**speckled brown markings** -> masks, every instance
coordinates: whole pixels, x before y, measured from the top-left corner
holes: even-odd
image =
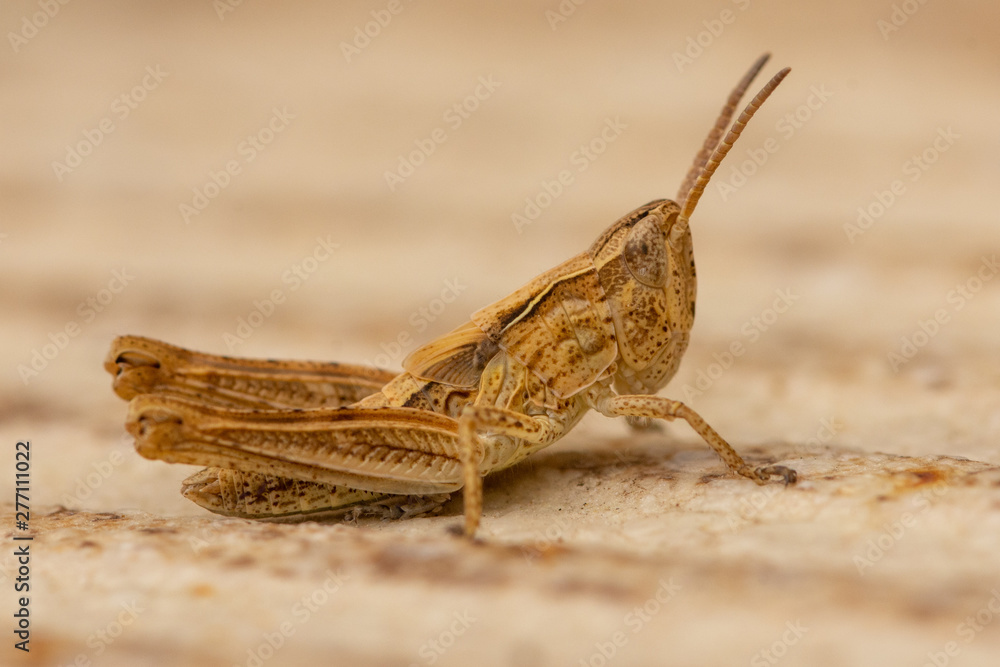
[[[276,521],[341,517],[349,514],[354,518],[364,514],[373,514],[395,518],[400,516],[437,511],[448,498],[447,494],[428,496],[406,496],[358,490],[343,486],[298,480],[275,475],[222,468],[208,468],[186,479],[182,488],[182,495],[219,514],[235,517]]]
[[[482,476],[508,467],[563,437],[589,409],[641,425],[652,419],[684,419],[735,472],[762,484],[773,477],[794,483],[795,472],[783,466],[752,467],[696,413],[681,402],[653,395],[673,378],[687,345],[695,314],[696,278],[689,220],[705,187],[751,117],[789,71],[783,69],[757,94],[723,138],[741,98],[768,58],[756,62],[730,95],[678,192],[677,201],[657,199],[627,214],[608,228],[588,250],[544,273],[503,299],[472,314],[470,321],[411,353],[401,374],[345,364],[239,359],[201,354],[142,337],[126,336],[115,340],[104,366],[115,376],[114,390],[130,403],[126,425],[143,457],[211,466],[184,481],[183,495],[215,513],[251,518],[289,520],[371,512],[387,516],[405,516],[436,510],[451,492],[463,488],[466,536],[475,535],[482,510]]]

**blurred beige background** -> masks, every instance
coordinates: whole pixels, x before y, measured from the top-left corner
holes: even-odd
[[[278,664],[777,664],[922,664],[940,653],[956,664],[995,664],[1000,618],[966,643],[957,626],[988,603],[996,585],[1000,489],[990,487],[1000,461],[998,224],[1000,9],[992,2],[573,2],[441,3],[71,2],[3,3],[0,260],[0,434],[7,453],[18,439],[31,439],[35,529],[32,654],[10,648],[11,559],[3,559],[4,658],[51,664]],[[774,54],[761,80],[788,64],[794,71],[758,115],[709,188],[693,221],[700,282],[697,326],[681,371],[664,394],[688,400],[744,453],[796,462],[804,481],[820,498],[806,514],[775,498],[762,513],[741,511],[754,488],[730,477],[699,487],[698,476],[721,473],[720,463],[681,425],[652,436],[591,415],[570,437],[487,489],[483,547],[460,545],[443,534],[462,509],[456,500],[440,518],[346,527],[264,527],[216,519],[179,497],[178,481],[192,471],[139,459],[121,428],[124,410],[100,364],[113,336],[132,332],[215,353],[368,362],[396,368],[411,349],[587,246],[615,218],[656,197],[672,197],[730,88],[764,50]],[[901,515],[875,505],[900,479],[882,474],[876,451],[907,457],[951,456],[946,469],[981,480],[936,505],[872,573],[859,575],[852,559]],[[322,588],[340,567],[349,581],[299,625],[293,604]],[[672,575],[682,589],[636,629],[626,614],[653,599]],[[145,609],[110,642],[97,639],[134,602]],[[266,657],[258,649],[290,613],[293,631]],[[14,470],[12,452],[0,470],[7,510]],[[555,198],[544,195],[563,169],[572,179]],[[720,361],[734,340],[744,344],[744,355]],[[931,459],[898,463],[907,476]],[[828,468],[838,481],[810,486]],[[776,291],[793,305],[776,313]],[[208,534],[209,551],[188,546]]]

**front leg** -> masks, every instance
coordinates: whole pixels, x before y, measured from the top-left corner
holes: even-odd
[[[698,414],[682,402],[661,397],[644,395],[615,395],[608,393],[602,393],[593,402],[593,407],[605,416],[614,417],[641,417],[671,420],[682,417],[693,428],[720,457],[731,470],[760,484],[764,484],[772,477],[781,478],[787,484],[795,483],[797,476],[795,471],[784,466],[766,466],[753,468],[746,464],[742,457]]]

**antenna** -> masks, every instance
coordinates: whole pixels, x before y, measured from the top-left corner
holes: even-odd
[[[701,169],[694,184],[688,192],[682,204],[682,209],[678,219],[679,223],[685,226],[712,176],[718,167],[755,113],[791,70],[785,67],[772,78],[748,104],[721,143],[715,147],[713,153]],[[728,103],[719,119],[725,116]],[[715,131],[714,127],[708,138],[710,139]],[[752,68],[748,75],[757,73]],[[734,93],[740,90],[738,86]]]
[[[733,116],[739,103],[749,86],[770,57],[770,53],[765,53],[754,63],[730,94],[717,119],[714,126],[706,138],[700,151],[696,156],[677,194],[676,201],[683,203],[711,155],[721,139]]]

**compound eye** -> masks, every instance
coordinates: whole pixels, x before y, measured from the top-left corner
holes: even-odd
[[[658,217],[650,214],[634,225],[624,248],[624,260],[630,272],[639,282],[652,287],[664,287],[669,276],[669,262],[664,235],[660,226]]]

